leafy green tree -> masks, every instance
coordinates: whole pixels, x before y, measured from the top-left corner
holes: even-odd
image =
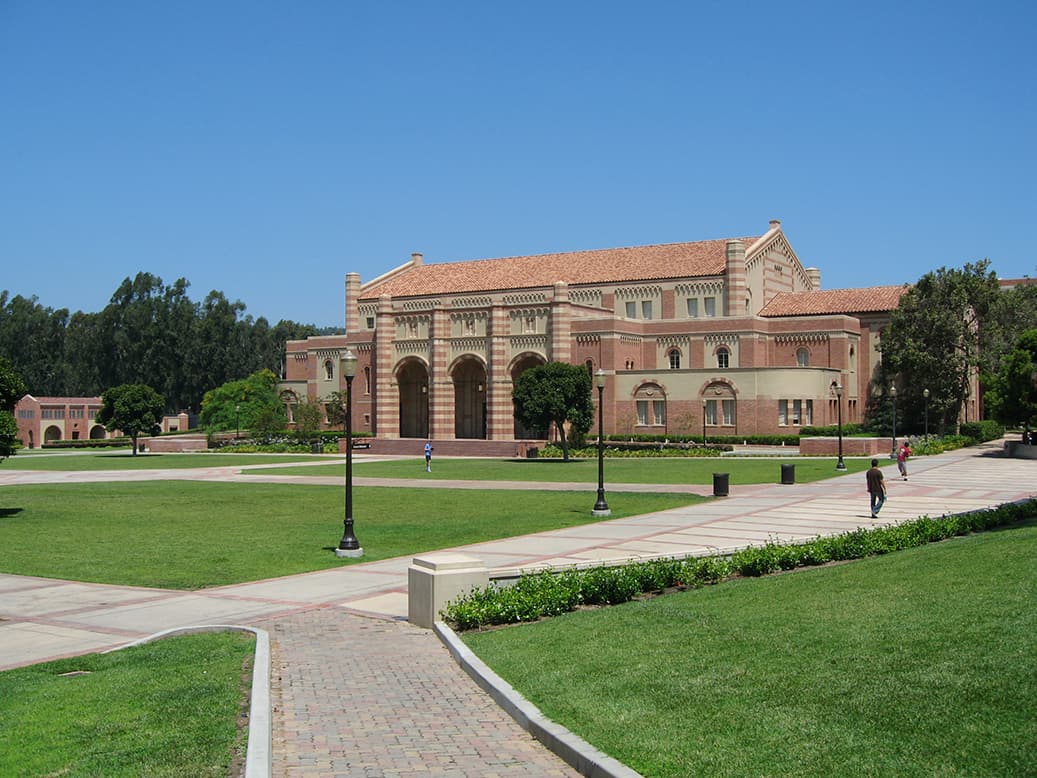
[[[38,304],[36,297],[27,298],[17,295],[11,298],[6,290],[0,294],[0,352],[9,360],[12,367],[34,394],[42,396],[66,394],[67,385],[62,356],[64,349],[65,328],[68,320],[68,309],[55,310]]]
[[[968,264],[961,270],[943,268],[925,275],[903,295],[881,340],[882,365],[878,377],[882,393],[873,393],[873,403],[886,404],[888,387],[895,381],[898,388],[897,407],[898,430],[917,427],[923,415],[923,390],[930,389],[929,414],[940,430],[954,427],[968,395],[970,379],[980,370],[998,332],[996,309],[1000,293],[995,274],[989,270],[989,260]]]
[[[1015,349],[1001,361],[1000,370],[990,381],[985,397],[986,407],[992,417],[1006,426],[1023,425],[1024,429],[1030,429],[1037,425],[1037,328],[1026,331],[1018,340]]]
[[[283,404],[277,393],[278,380],[272,371],[263,368],[244,379],[230,381],[205,393],[201,406],[200,425],[209,432],[252,429],[260,419],[266,418],[269,413],[280,420],[279,428],[284,429],[286,422]],[[265,422],[265,427],[270,428],[269,422]]]
[[[592,384],[590,375],[585,367],[557,362],[553,362],[524,371],[514,385],[513,393],[516,415],[522,425],[530,429],[546,432],[553,423],[559,431],[562,443],[564,461],[569,461],[568,441],[564,425],[568,421],[571,426],[571,433],[577,436],[584,436],[593,424],[594,410],[591,395]]]
[[[110,432],[118,430],[131,438],[134,457],[137,453],[139,435],[144,434],[153,435],[158,434],[165,406],[165,399],[149,386],[142,384],[125,384],[106,390],[101,396],[103,405],[97,415],[97,421]]]
[[[313,440],[318,436],[324,416],[324,404],[318,400],[302,399],[296,406],[294,412],[294,418],[296,426],[296,435],[299,440],[307,443]]]
[[[18,437],[17,423],[13,414],[14,407],[20,398],[25,395],[27,390],[23,381],[13,369],[8,360],[0,355],[0,460],[13,455],[18,446]]]
[[[345,428],[345,407],[347,396],[346,391],[339,391],[337,390],[332,392],[324,399],[325,411],[328,422],[332,428],[339,427]]]

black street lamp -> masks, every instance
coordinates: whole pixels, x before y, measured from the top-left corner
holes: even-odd
[[[235,407],[236,421],[236,439],[240,437],[240,404],[236,403]]]
[[[837,398],[838,438],[838,459],[836,469],[840,471],[847,469],[843,458],[843,443],[842,420],[842,404],[841,399],[843,392],[843,388],[841,384],[836,384],[835,389],[835,393]]]
[[[890,390],[890,394],[892,406],[892,446],[890,458],[895,460],[896,456],[896,402],[897,390],[895,385],[891,385]]]
[[[354,533],[354,521],[352,513],[352,459],[351,388],[357,365],[357,357],[351,350],[347,350],[341,361],[341,367],[346,380],[345,423],[346,447],[345,513],[344,526],[344,534],[335,552],[337,557],[350,557],[355,558],[362,557],[363,551]]]
[[[703,438],[703,443],[704,447],[707,443],[706,430],[706,418],[707,400],[703,399],[702,402],[703,411],[702,416]]]
[[[599,368],[595,374],[596,383],[598,391],[598,482],[597,499],[592,512],[592,516],[601,517],[610,516],[611,512],[605,497],[603,471],[603,451],[604,447],[603,416],[603,396],[606,380],[606,374],[604,370]]]
[[[923,391],[924,405],[924,432],[926,447],[928,447],[929,438],[928,431],[928,405],[930,394],[930,390],[926,387]]]

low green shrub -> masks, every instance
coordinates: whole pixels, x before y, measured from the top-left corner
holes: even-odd
[[[966,422],[960,425],[960,434],[977,442],[984,442],[1001,438],[1004,434],[1005,430],[1004,426],[993,420],[982,420],[973,422]]]
[[[131,439],[127,437],[113,437],[115,438],[103,439],[59,440],[60,441],[46,442],[41,446],[45,449],[88,449],[122,447],[131,446]]]
[[[816,426],[809,425],[800,428],[800,436],[805,437],[837,437],[839,433],[839,429],[838,425],[823,426]],[[846,423],[842,425],[842,433],[843,437],[848,437],[867,434],[859,423]]]
[[[870,529],[860,528],[835,536],[821,537],[802,543],[768,542],[762,546],[751,546],[726,557],[716,556],[649,560],[621,566],[604,566],[581,570],[570,569],[557,573],[542,571],[523,576],[511,587],[491,586],[473,591],[449,603],[440,614],[454,628],[462,631],[495,625],[526,622],[571,611],[582,605],[613,605],[629,601],[643,593],[658,592],[675,587],[697,588],[722,582],[733,575],[756,577],[776,572],[887,553],[1009,524],[1037,516],[1037,499],[1025,502],[1006,504],[996,508],[937,518],[923,517],[892,526]]]

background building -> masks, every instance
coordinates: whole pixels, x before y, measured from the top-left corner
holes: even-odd
[[[95,419],[102,405],[101,397],[36,397],[27,394],[16,403],[14,413],[17,424],[19,438],[25,448],[35,448],[60,440],[100,439],[112,437]]]
[[[425,265],[422,255],[366,283],[350,272],[345,283],[346,335],[288,342],[283,389],[288,397],[323,398],[345,386],[338,361],[348,347],[360,357],[353,387],[353,429],[376,435],[380,451],[395,450],[394,441],[430,438],[440,441],[467,441],[469,451],[480,450],[474,441],[496,441],[513,454],[516,441],[531,437],[514,419],[511,387],[523,370],[556,360],[607,372],[604,411],[605,433],[744,435],[796,432],[800,426],[835,424],[837,413],[835,385],[843,385],[843,422],[860,422],[877,365],[879,336],[906,287],[820,290],[820,270],[802,264],[776,220],[761,235],[728,239]]]

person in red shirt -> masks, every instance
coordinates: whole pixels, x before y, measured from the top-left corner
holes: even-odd
[[[908,476],[906,462],[912,453],[909,447],[907,440],[904,440],[898,449],[897,454],[897,461],[898,469],[904,481],[908,480]]]

